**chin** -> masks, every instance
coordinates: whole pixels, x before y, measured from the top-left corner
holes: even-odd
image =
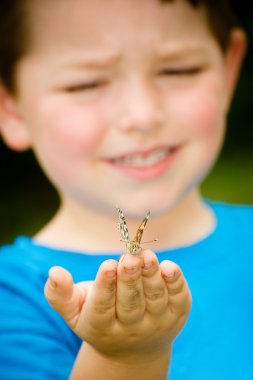
[[[145,216],[149,210],[152,216],[158,216],[163,214],[167,212],[177,204],[175,197],[168,199],[168,193],[167,196],[145,196],[138,198],[133,196],[130,201],[129,198],[125,201],[122,200],[122,202],[119,201],[117,205],[121,208],[126,217],[133,219],[139,219]]]

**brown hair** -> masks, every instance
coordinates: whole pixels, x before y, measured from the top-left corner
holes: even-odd
[[[27,5],[30,0],[0,0],[0,79],[7,89],[12,92],[15,92],[15,69],[18,62],[27,52],[29,48],[29,32],[27,24],[28,12],[29,11]],[[222,50],[225,51],[229,42],[231,28],[237,25],[237,19],[228,0],[185,0],[194,7],[204,6],[206,10],[210,28],[217,40]],[[172,2],[175,0],[160,0],[163,3]]]

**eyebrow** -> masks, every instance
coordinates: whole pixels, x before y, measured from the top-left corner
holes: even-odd
[[[165,46],[161,46],[156,48],[156,54],[162,58],[173,59],[184,58],[184,59],[188,57],[202,56],[206,57],[207,53],[207,50],[204,45],[197,46],[188,44],[190,45],[185,45],[185,47],[174,45]]]
[[[117,54],[94,54],[92,55],[87,55],[82,58],[78,58],[78,60],[73,59],[73,61],[62,64],[63,69],[64,68],[70,68],[75,69],[79,68],[81,69],[85,68],[98,69],[102,69],[115,64],[120,60],[120,56]]]

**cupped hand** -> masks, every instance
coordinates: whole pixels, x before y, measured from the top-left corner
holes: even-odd
[[[155,355],[170,348],[173,341],[182,328],[186,321],[191,307],[191,296],[185,279],[179,267],[173,262],[166,260],[159,265],[156,255],[151,250],[146,250],[137,255],[125,254],[119,262],[112,260],[106,260],[100,267],[94,282],[83,282],[74,284],[70,273],[60,267],[54,267],[50,269],[49,278],[45,286],[45,296],[51,305],[66,321],[72,330],[80,337],[98,351],[108,356],[133,357],[147,355]]]

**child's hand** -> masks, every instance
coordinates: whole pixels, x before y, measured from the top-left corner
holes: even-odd
[[[45,294],[48,301],[55,310],[59,312],[76,334],[98,351],[110,357],[125,357],[132,358],[156,355],[169,350],[174,339],[186,321],[191,305],[191,296],[186,282],[181,271],[177,265],[169,261],[163,261],[160,266],[154,253],[145,249],[138,257],[127,253],[121,261],[107,260],[100,266],[95,282],[73,283],[71,275],[65,270],[59,267],[53,267],[50,271],[50,276],[45,286]]]

